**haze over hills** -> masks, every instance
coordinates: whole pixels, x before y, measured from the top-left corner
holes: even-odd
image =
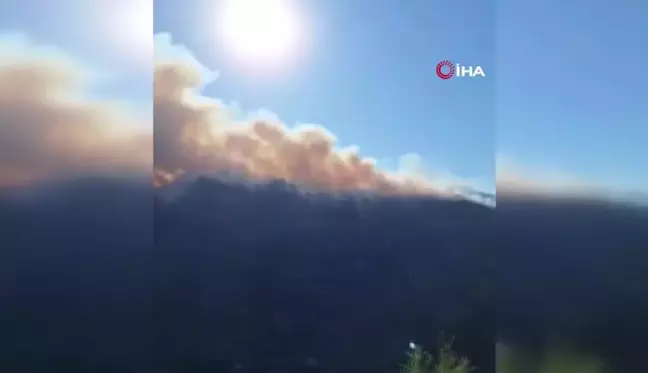
[[[472,290],[482,263],[470,259],[474,252],[485,253],[479,237],[487,234],[490,208],[465,201],[439,199],[435,189],[412,178],[400,178],[377,169],[369,158],[360,157],[356,149],[336,150],[334,140],[324,129],[304,127],[291,131],[272,121],[251,121],[237,130],[213,119],[224,113],[218,101],[198,99],[188,94],[200,84],[191,70],[179,65],[162,65],[155,74],[155,166],[164,170],[202,173],[241,172],[258,184],[199,180],[184,183],[190,193],[170,199],[167,192],[182,182],[154,192],[149,183],[111,175],[151,170],[151,134],[122,132],[125,123],[106,101],[80,99],[91,95],[78,86],[75,70],[58,62],[27,57],[7,65],[2,78],[12,82],[0,97],[8,125],[2,127],[4,146],[0,166],[4,186],[0,218],[8,233],[3,238],[3,300],[12,306],[0,310],[7,338],[0,361],[9,371],[171,371],[184,365],[206,370],[284,368],[344,371],[397,366],[411,338],[424,345],[434,343],[441,328],[458,337],[458,347],[487,367],[493,323],[476,322],[490,314],[478,311],[485,296]],[[472,269],[451,285],[457,294],[427,279],[438,279],[452,266]],[[258,183],[270,179],[281,179],[335,193],[306,194],[284,182]],[[237,313],[248,329],[234,330],[227,309]],[[431,289],[448,301],[449,308],[432,307]],[[271,360],[265,347],[275,347],[281,361]],[[32,81],[32,91],[18,88],[20,79]],[[450,219],[425,212],[436,205]],[[436,227],[449,235],[430,236],[428,230]],[[161,351],[168,360],[154,362],[153,353]],[[463,226],[476,232],[471,236],[460,235]],[[212,326],[208,336],[200,325]],[[439,246],[438,253],[423,247]],[[303,275],[303,281],[286,275]],[[362,190],[347,198],[342,194]],[[387,330],[359,328],[363,325]],[[370,352],[384,356],[377,360]]]
[[[73,84],[57,85],[57,70],[30,60],[0,76],[13,84],[3,84],[0,94],[1,139],[0,180],[0,225],[3,229],[0,269],[1,325],[5,325],[0,353],[0,368],[10,372],[178,372],[306,372],[361,373],[396,369],[410,340],[433,350],[439,331],[456,337],[456,347],[485,372],[492,371],[496,330],[504,341],[538,351],[558,338],[609,360],[619,372],[647,370],[640,359],[647,330],[647,218],[644,208],[572,195],[540,198],[523,193],[498,195],[498,210],[460,198],[442,198],[436,185],[385,173],[353,149],[337,151],[333,137],[319,127],[290,130],[273,121],[250,121],[238,130],[210,120],[223,111],[222,103],[186,95],[198,86],[195,77],[181,66],[163,65],[156,76],[155,165],[172,174],[181,169],[185,176],[157,189],[151,188],[150,175],[133,178],[110,175],[151,169],[151,134],[117,135],[109,129],[114,113],[97,101],[60,101],[53,98],[76,92]],[[34,85],[22,89],[12,74],[30,78]],[[230,175],[224,180],[222,171],[242,172],[253,181]],[[79,177],[90,172],[103,172],[95,177]],[[319,191],[305,193],[304,185]]]

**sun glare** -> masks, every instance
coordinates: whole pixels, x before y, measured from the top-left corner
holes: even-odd
[[[224,0],[218,12],[217,26],[220,39],[228,49],[244,62],[260,66],[270,64],[283,63],[295,55],[298,50],[300,41],[303,36],[296,11],[287,0]]]

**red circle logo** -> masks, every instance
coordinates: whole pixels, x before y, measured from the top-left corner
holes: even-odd
[[[439,62],[436,67],[436,72],[437,74],[440,78],[445,80],[450,78],[454,76],[455,72],[455,68],[453,63],[451,61],[445,60],[440,62]],[[443,71],[445,66],[447,66],[447,68],[448,72],[444,73]]]

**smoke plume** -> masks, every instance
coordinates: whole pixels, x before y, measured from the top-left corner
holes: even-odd
[[[152,142],[150,134],[137,134],[130,129],[144,127],[123,110],[118,102],[90,99],[89,84],[87,77],[79,72],[77,65],[68,60],[31,53],[31,49],[38,49],[32,45],[23,46],[20,53],[15,53],[13,47],[0,42],[0,185],[9,185],[27,183],[34,180],[70,174],[93,172],[109,173],[141,171],[151,167]]]
[[[154,74],[154,112],[156,185],[165,184],[184,172],[204,172],[208,173],[231,172],[244,175],[253,180],[280,179],[309,188],[338,191],[345,190],[360,190],[373,191],[382,194],[439,194],[441,189],[425,178],[399,173],[391,173],[378,169],[373,159],[362,157],[356,147],[338,149],[335,136],[320,126],[304,125],[290,128],[278,120],[264,118],[245,120],[234,118],[227,106],[220,101],[202,96],[199,89],[205,84],[199,67],[188,59],[175,59],[156,62]]]

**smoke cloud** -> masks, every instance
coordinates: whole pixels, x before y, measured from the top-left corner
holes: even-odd
[[[0,185],[21,184],[40,179],[87,172],[100,173],[150,171],[152,163],[152,135],[144,131],[136,132],[132,128],[145,128],[142,122],[124,110],[120,102],[91,99],[89,75],[82,73],[76,60],[60,57],[54,53],[39,53],[43,50],[23,39],[17,49],[15,43],[5,43],[0,39]]]
[[[161,58],[157,49],[154,76],[154,112],[156,185],[165,184],[183,172],[204,172],[208,173],[231,172],[244,175],[253,180],[279,179],[310,188],[335,191],[350,190],[360,190],[373,191],[382,194],[441,194],[443,190],[424,177],[412,174],[392,173],[380,170],[373,159],[361,156],[357,147],[338,148],[336,137],[324,128],[316,125],[303,125],[290,128],[277,119],[260,117],[248,120],[238,120],[223,102],[200,95],[201,88],[206,84],[204,68],[193,58]]]

